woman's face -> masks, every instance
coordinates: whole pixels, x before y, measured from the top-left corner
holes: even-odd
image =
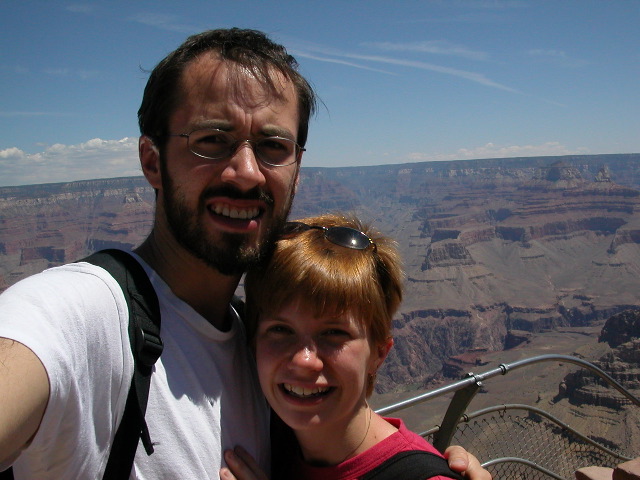
[[[297,431],[327,427],[336,432],[344,431],[366,403],[367,384],[369,375],[374,374],[384,359],[391,345],[372,345],[366,326],[351,314],[317,317],[301,298],[297,298],[276,314],[260,318],[256,335],[256,353],[260,382],[264,393],[271,406],[284,422]]]

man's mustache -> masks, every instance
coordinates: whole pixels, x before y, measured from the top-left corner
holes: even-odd
[[[264,202],[267,206],[272,206],[274,203],[273,197],[261,188],[255,187],[249,191],[243,192],[231,186],[225,185],[227,186],[216,187],[212,187],[205,189],[201,196],[201,200],[205,201],[209,198],[221,196],[239,200],[256,200]]]

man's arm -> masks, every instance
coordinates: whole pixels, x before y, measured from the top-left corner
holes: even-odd
[[[0,462],[6,460],[28,444],[37,431],[47,406],[49,394],[49,383],[46,371],[39,359],[30,349],[18,342],[4,338],[0,338]]]

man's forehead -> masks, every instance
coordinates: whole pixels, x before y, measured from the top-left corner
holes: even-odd
[[[232,60],[223,59],[217,51],[209,51],[201,54],[190,62],[183,71],[182,84],[185,93],[196,92],[203,94],[209,92],[224,93],[229,96],[235,97],[245,102],[264,103],[266,99],[270,102],[280,101],[284,103],[296,99],[294,84],[283,74],[273,66],[267,66],[263,69],[243,65]]]

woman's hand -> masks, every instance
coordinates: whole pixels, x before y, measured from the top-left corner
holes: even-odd
[[[220,480],[268,480],[268,476],[264,473],[255,460],[244,448],[238,446],[231,450],[226,450],[224,453],[225,460],[229,468],[221,467],[220,474]]]
[[[461,473],[470,480],[491,480],[492,478],[491,474],[485,469],[481,465],[477,458],[462,447],[458,446],[450,446],[445,450],[444,455],[447,458],[450,468],[455,471]]]

